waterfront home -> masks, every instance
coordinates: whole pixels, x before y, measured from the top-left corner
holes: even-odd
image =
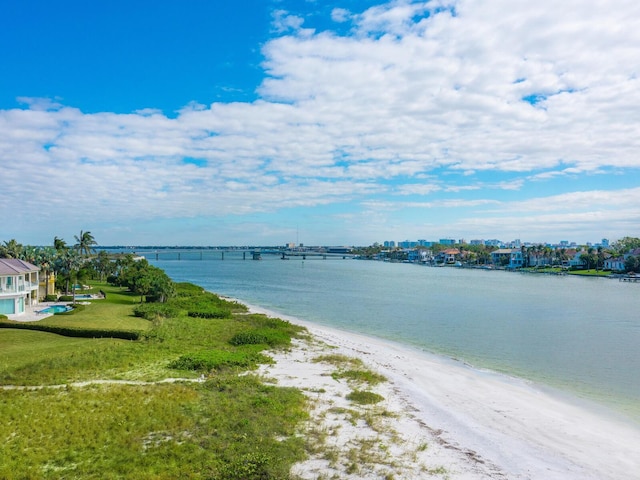
[[[587,263],[582,257],[582,255],[587,254],[587,252],[583,250],[582,251],[575,252],[577,253],[571,258],[570,258],[568,263],[569,267],[574,268],[584,268],[587,264]]]
[[[513,248],[515,249],[508,248],[503,249],[499,249],[491,252],[492,261],[494,265],[500,266],[502,265],[510,269],[521,268],[524,264],[524,257],[521,249]]]
[[[422,256],[422,252],[418,250],[412,249],[407,252],[407,257],[409,262],[414,263],[422,261],[423,257]]]
[[[625,256],[620,256],[618,257],[612,257],[605,259],[604,264],[604,269],[614,271],[625,271]]]
[[[453,264],[457,261],[460,254],[460,250],[455,248],[447,249],[438,253],[436,257],[436,263],[445,264]]]
[[[11,315],[20,315],[25,313],[25,307],[35,305],[38,299],[39,279],[39,267],[27,262],[17,259],[0,258],[0,314]]]

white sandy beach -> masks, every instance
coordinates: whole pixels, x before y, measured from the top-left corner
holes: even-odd
[[[299,478],[402,478],[592,480],[640,479],[640,427],[554,396],[523,381],[479,370],[390,342],[317,325],[252,307],[252,311],[280,317],[306,327],[312,335],[310,340],[297,341],[290,352],[275,354],[276,364],[262,368],[263,375],[280,385],[302,388],[312,401],[312,414],[307,433],[317,436],[320,431],[330,454],[318,453],[314,458],[295,466],[292,474]],[[336,366],[311,361],[326,352],[361,358],[370,369],[385,376],[389,381],[371,388],[386,399],[375,407],[356,407],[344,397],[353,387],[330,377]]]

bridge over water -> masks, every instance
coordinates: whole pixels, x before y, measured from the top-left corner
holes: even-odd
[[[313,259],[353,259],[355,255],[347,253],[339,253],[312,251],[303,251],[283,249],[264,249],[260,248],[194,249],[166,248],[168,249],[133,249],[127,252],[151,260],[196,260],[200,261],[243,260],[261,260],[266,256],[278,257],[283,260],[296,259],[302,260]]]

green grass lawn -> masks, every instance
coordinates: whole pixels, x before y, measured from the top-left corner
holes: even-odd
[[[607,277],[612,275],[611,271],[607,271],[591,269],[588,270],[584,269],[586,270],[571,270],[566,273],[573,275],[586,276],[590,276]]]
[[[305,397],[297,390],[265,385],[254,375],[238,375],[254,368],[256,359],[265,359],[259,352],[269,345],[234,345],[232,339],[264,339],[285,345],[303,329],[263,315],[242,314],[220,319],[191,318],[186,313],[190,304],[218,309],[222,301],[196,288],[181,288],[183,295],[173,301],[178,313],[176,317],[147,320],[132,315],[140,298],[105,284],[97,286],[107,293],[107,300],[95,300],[83,310],[71,315],[56,315],[41,321],[59,325],[100,328],[146,330],[143,338],[135,341],[127,340],[76,338],[29,330],[0,329],[0,385],[68,385],[61,387],[32,390],[0,390],[0,479],[48,478],[101,479],[166,479],[183,478],[221,480],[286,479],[291,465],[305,456],[303,439],[296,435],[297,424],[307,417]],[[195,378],[203,374],[208,378],[204,383],[149,384],[134,385],[106,384],[77,387],[68,386],[73,382],[115,379],[153,381],[171,377]],[[181,358],[225,359],[213,369],[184,370],[171,367]],[[243,308],[230,304],[224,307],[237,312]]]
[[[139,303],[140,297],[117,287],[102,283],[93,282],[91,293],[97,293],[100,289],[107,294],[107,298],[89,301],[90,305],[86,306],[82,311],[69,315],[55,315],[42,319],[39,323],[63,326],[81,326],[94,328],[106,328],[116,330],[124,329],[147,330],[151,326],[149,321],[134,316],[132,312],[134,306]]]
[[[65,355],[72,351],[79,352],[92,349],[98,343],[102,342],[111,343],[110,339],[98,339],[70,338],[43,332],[6,329],[1,329],[0,334],[0,372],[5,372],[15,370],[30,364],[48,360],[56,356]]]

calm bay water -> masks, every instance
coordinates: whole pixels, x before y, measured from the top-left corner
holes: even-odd
[[[150,255],[150,262],[162,268],[175,280],[195,283],[208,290],[281,313],[324,325],[385,338],[466,362],[478,368],[485,368],[524,378],[611,407],[640,421],[640,286],[607,279],[550,276],[451,268],[433,268],[414,265],[338,259],[281,260],[275,256],[264,256],[262,261],[242,260],[242,253],[227,253],[223,262],[219,253],[209,259],[156,260]]]

